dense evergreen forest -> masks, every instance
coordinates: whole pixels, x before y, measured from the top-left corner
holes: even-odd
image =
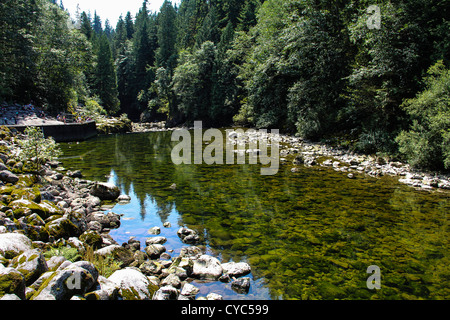
[[[314,140],[333,139],[358,151],[388,155],[405,159],[415,166],[433,169],[450,169],[450,21],[450,6],[448,0],[353,1],[307,0],[183,0],[176,6],[166,0],[158,13],[149,12],[145,1],[138,13],[129,12],[121,16],[115,28],[95,13],[77,12],[72,20],[60,2],[49,0],[9,0],[0,2],[0,100],[28,103],[33,101],[53,112],[70,109],[79,104],[90,106],[100,105],[111,115],[127,114],[134,121],[166,120],[169,125],[189,124],[196,120],[203,120],[205,126],[227,126],[232,124],[279,130]],[[370,26],[371,19],[376,22],[376,11],[367,9],[376,4],[382,17],[377,27]]]

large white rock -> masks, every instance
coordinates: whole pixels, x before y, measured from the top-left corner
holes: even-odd
[[[118,285],[119,289],[119,293],[124,300],[151,300],[154,292],[159,288],[154,284],[141,272],[137,268],[127,267],[127,268],[119,270],[113,273],[108,279]]]
[[[223,269],[218,259],[207,255],[201,255],[196,261],[195,259],[192,272],[192,277],[200,279],[216,280],[223,274]]]
[[[4,233],[0,235],[0,254],[4,256],[5,258],[10,259],[14,258],[14,257],[19,255],[24,252],[32,249],[32,242],[29,238],[24,235],[16,233]]]
[[[236,262],[232,262],[228,263],[222,264],[222,267],[224,271],[224,273],[226,273],[231,277],[239,277],[250,273],[251,271],[251,266],[248,264],[244,262],[234,263]]]

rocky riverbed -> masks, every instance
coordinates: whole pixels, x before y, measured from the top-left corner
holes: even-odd
[[[252,270],[247,263],[222,263],[216,258],[205,254],[198,242],[199,238],[195,231],[185,228],[178,229],[178,235],[186,245],[176,257],[171,255],[164,246],[166,239],[157,235],[148,238],[145,245],[132,237],[126,243],[118,244],[109,234],[110,230],[120,227],[121,217],[110,210],[115,203],[129,201],[129,196],[120,194],[119,188],[110,184],[84,180],[81,171],[65,171],[58,162],[48,162],[38,174],[22,172],[23,165],[10,156],[9,150],[16,147],[19,137],[2,128],[2,140],[0,160],[0,300],[165,300],[222,299],[220,295],[211,292],[206,296],[198,296],[199,289],[191,283],[194,279],[229,282],[234,290],[240,293],[248,293],[250,282],[247,276]]]

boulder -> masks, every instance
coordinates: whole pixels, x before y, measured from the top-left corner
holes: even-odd
[[[39,250],[35,249],[26,251],[12,259],[9,266],[16,269],[17,271],[21,272],[24,277],[27,286],[31,285],[34,282],[44,273],[48,271],[48,267],[45,258]]]
[[[102,237],[98,231],[94,230],[88,230],[81,234],[79,238],[81,241],[94,248],[95,249],[100,248],[103,242],[103,241]]]
[[[190,299],[195,299],[195,297],[200,291],[198,288],[193,285],[189,283],[185,283],[181,291],[181,295],[184,296],[188,297]]]
[[[90,291],[94,286],[97,281],[98,273],[95,268],[91,263],[84,261],[71,264],[65,268],[56,271],[42,283],[39,289],[31,298],[31,300],[70,300],[75,295],[83,295]]]
[[[158,237],[148,238],[147,238],[145,243],[146,243],[147,246],[155,244],[161,244],[161,245],[167,242],[167,238],[160,236],[156,236]]]
[[[242,294],[246,294],[249,292],[250,284],[250,278],[246,277],[242,278],[241,278],[234,280],[231,284],[231,288],[236,292]]]
[[[127,267],[127,268],[119,270],[113,273],[108,279],[119,287],[119,295],[125,300],[150,300],[155,292],[158,290],[158,287],[153,283],[141,272],[137,268],[133,268]]]
[[[193,260],[197,259],[203,254],[201,249],[195,246],[190,246],[192,247],[183,247],[180,252],[180,257],[184,257],[193,259]]]
[[[24,301],[25,298],[25,290],[26,286],[24,277],[20,272],[13,268],[4,268],[0,267],[0,297],[9,294],[13,294],[17,296]]]
[[[157,276],[161,274],[163,267],[161,263],[157,261],[153,260],[149,260],[144,262],[139,266],[140,271],[146,275],[149,276]]]
[[[8,170],[2,170],[4,171],[0,171],[0,180],[6,183],[10,183],[15,184],[19,181],[19,177]]]
[[[249,274],[251,271],[251,267],[249,264],[242,262],[237,263],[233,262],[228,263],[222,264],[223,271],[231,277],[238,277]]]
[[[195,244],[199,242],[201,240],[200,239],[196,231],[185,227],[181,227],[177,232],[177,234],[180,238],[183,243],[190,244]]]
[[[166,251],[166,249],[163,245],[159,244],[153,244],[155,245],[150,245],[145,248],[145,251],[149,258],[152,259],[158,259],[161,255],[162,253]]]
[[[24,252],[32,249],[32,242],[29,238],[24,235],[16,233],[4,233],[0,235],[0,255],[4,256],[7,259],[11,259],[19,255]]]
[[[101,199],[102,200],[109,200],[113,201],[117,199],[120,195],[120,189],[116,186],[112,184],[108,183],[105,183],[97,182],[91,189],[90,191],[91,195],[95,196]]]
[[[154,294],[153,299],[154,300],[177,300],[179,294],[177,289],[171,286],[165,286],[163,287],[162,287]]]
[[[160,227],[155,226],[155,227],[150,228],[148,231],[149,234],[155,235],[159,235],[161,232],[161,231]]]
[[[206,299],[209,300],[217,300],[215,301],[223,300],[223,297],[220,295],[215,293],[211,293],[207,295]]]
[[[62,217],[49,222],[45,225],[48,231],[50,236],[54,237],[56,239],[60,239],[62,238],[67,239],[70,237],[74,236],[78,236],[80,235],[80,231],[78,227],[72,223],[72,221],[65,217]]]
[[[200,279],[215,280],[219,279],[223,272],[223,269],[218,259],[207,255],[201,255],[196,261],[195,259],[192,271],[192,277]]]
[[[114,282],[102,276],[99,276],[97,281],[98,283],[97,289],[94,291],[90,292],[85,295],[87,301],[88,300],[101,300],[105,301],[112,300],[116,300],[117,297],[119,292],[119,286]]]
[[[180,289],[181,287],[181,281],[179,277],[175,274],[169,274],[166,278],[162,280],[161,285],[164,286],[171,286],[175,288]]]
[[[134,261],[134,257],[133,252],[121,246],[117,245],[111,245],[104,248],[95,251],[94,254],[100,256],[105,257],[105,258],[109,256],[120,263],[121,268],[128,266]]]
[[[67,259],[65,257],[61,256],[52,256],[47,262],[47,264],[48,270],[52,271],[56,271]]]

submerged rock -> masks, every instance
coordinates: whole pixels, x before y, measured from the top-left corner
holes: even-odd
[[[231,284],[231,288],[236,292],[242,294],[246,294],[249,292],[250,286],[250,278],[246,277],[245,278],[241,278],[234,280]]]

